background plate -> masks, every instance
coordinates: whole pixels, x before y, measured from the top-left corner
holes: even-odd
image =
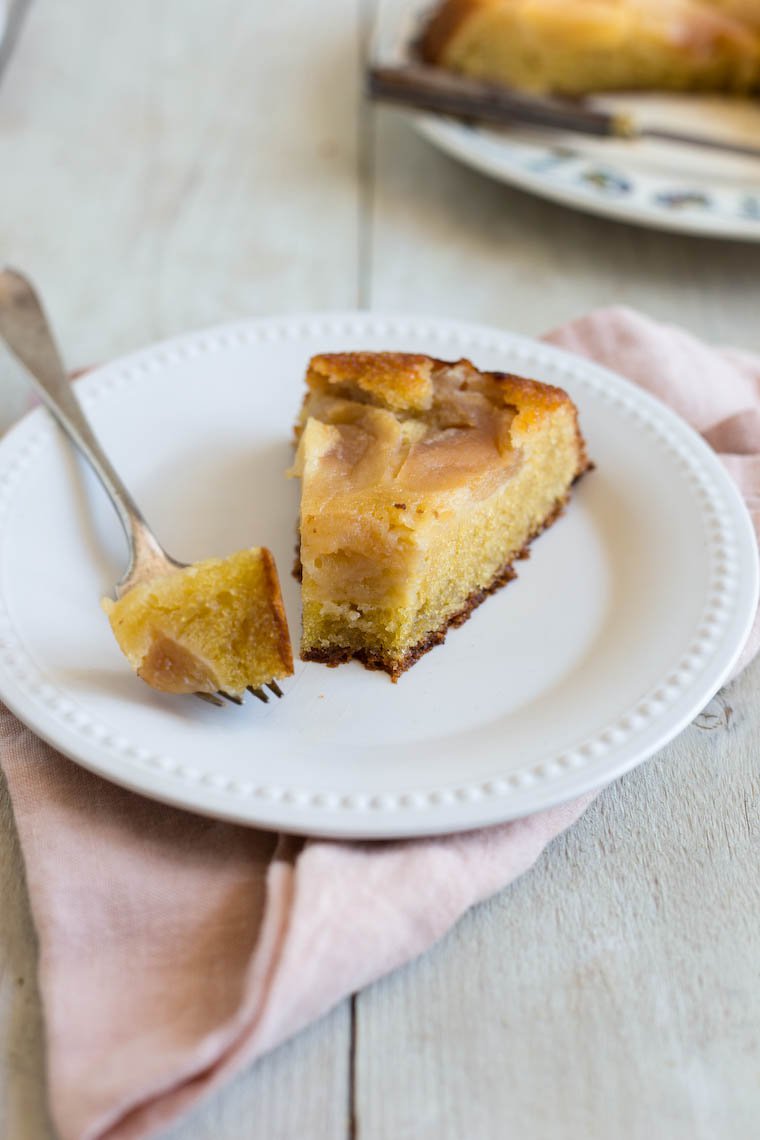
[[[517,581],[492,598],[396,684],[353,663],[335,670],[300,662],[283,701],[219,709],[154,693],[131,676],[97,604],[124,568],[125,546],[110,505],[42,408],[31,413],[0,443],[0,695],[27,724],[65,753],[103,776],[159,799],[224,818],[302,832],[364,837],[403,836],[462,829],[512,818],[572,797],[629,769],[673,737],[711,697],[731,670],[750,625],[757,603],[757,551],[745,507],[714,454],[683,422],[637,388],[584,360],[498,330],[441,320],[350,314],[260,320],[184,337],[103,367],[77,384],[100,437],[171,553],[187,562],[262,542],[273,549],[280,568],[293,636],[299,634],[299,588],[290,577],[299,487],[283,478],[307,360],[314,352],[356,348],[417,350],[448,359],[467,354],[479,367],[512,370],[564,386],[576,401],[596,470],[579,484],[567,513],[536,544]]]
[[[498,129],[472,126],[439,116],[414,115],[415,125],[430,141],[455,158],[503,182],[587,212],[654,228],[749,241],[760,241],[760,161],[669,143],[642,141],[630,143],[584,137],[574,133],[517,127]],[[642,125],[662,125],[756,146],[760,136],[760,101],[753,99],[627,93],[593,100],[600,107],[631,112]],[[373,56],[378,62],[399,63],[409,59],[411,46],[429,4],[426,0],[384,0],[374,32]]]

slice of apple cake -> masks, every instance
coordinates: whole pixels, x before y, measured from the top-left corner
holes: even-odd
[[[297,425],[298,449],[291,473],[301,478],[300,542],[303,612],[302,658],[334,665],[356,657],[368,667],[386,670],[394,680],[430,648],[443,641],[449,626],[461,624],[486,596],[515,576],[513,565],[533,539],[561,513],[571,485],[589,466],[574,404],[563,390],[513,375],[480,372],[467,360],[450,363],[415,354],[353,352],[314,357],[306,375],[308,389]]]

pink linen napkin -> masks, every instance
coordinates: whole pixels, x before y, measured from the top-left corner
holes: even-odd
[[[0,706],[0,759],[11,794],[40,948],[39,978],[46,1023],[49,1094],[52,1114],[62,1140],[135,1140],[155,1134],[240,1069],[359,988],[428,948],[472,905],[512,881],[534,863],[546,845],[579,817],[593,796],[519,821],[459,836],[377,844],[294,839],[219,823],[158,805],[100,780],[55,753]],[[744,494],[760,536],[760,359],[738,351],[711,349],[681,330],[665,327],[627,309],[598,311],[549,335],[546,340],[609,365],[669,403],[717,449]],[[760,648],[758,619],[737,670]]]

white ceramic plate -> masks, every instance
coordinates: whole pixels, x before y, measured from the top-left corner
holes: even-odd
[[[495,129],[471,126],[438,116],[418,115],[413,118],[419,130],[438,147],[467,164],[506,183],[587,212],[659,229],[760,242],[760,161],[695,148],[650,141],[630,143],[591,139],[561,131],[538,131],[527,128]],[[697,96],[625,95],[596,99],[597,106],[632,112],[642,125],[662,126],[724,138],[738,143],[757,145],[760,134],[760,101]],[[429,3],[387,0],[375,34],[374,54],[379,61],[400,62],[408,58],[416,27]]]
[[[395,685],[354,663],[335,670],[300,662],[282,701],[216,709],[195,700],[155,694],[131,675],[97,603],[123,569],[125,548],[112,508],[43,409],[32,411],[0,444],[0,696],[23,720],[64,753],[103,776],[158,799],[243,823],[340,836],[407,836],[468,828],[520,816],[605,783],[652,754],[690,721],[725,680],[746,636],[757,602],[757,555],[747,511],[715,456],[685,424],[635,387],[586,361],[505,332],[442,320],[353,314],[262,320],[188,336],[103,367],[77,383],[98,433],[170,552],[187,562],[261,542],[273,548],[281,572],[292,632],[299,637],[299,595],[290,576],[299,487],[283,477],[307,359],[316,351],[358,348],[420,350],[445,359],[468,355],[481,367],[512,370],[564,386],[576,401],[596,470],[579,483],[567,512],[535,545],[517,580],[489,600]]]

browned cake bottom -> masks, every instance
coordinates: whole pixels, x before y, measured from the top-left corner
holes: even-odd
[[[445,641],[448,631],[465,623],[476,608],[489,596],[518,576],[513,563],[530,557],[530,544],[562,515],[570,497],[569,492],[558,503],[517,554],[497,572],[488,586],[472,591],[462,608],[453,615],[438,629],[429,633],[400,659],[389,659],[377,651],[366,649],[353,650],[337,646],[329,649],[309,649],[301,653],[302,660],[316,662],[336,667],[353,659],[358,660],[368,669],[383,671],[389,674],[393,683],[425,653]],[[300,569],[300,558],[293,572],[297,576]],[[583,471],[573,482],[577,481],[587,472]],[[592,469],[593,464],[589,464],[585,471]]]

